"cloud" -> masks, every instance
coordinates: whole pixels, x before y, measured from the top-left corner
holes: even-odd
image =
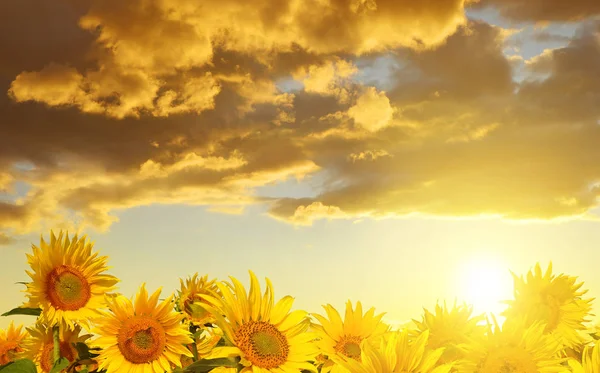
[[[38,72],[22,72],[11,84],[9,95],[17,102],[35,101],[44,103],[50,106],[75,106],[83,112],[97,114],[101,113],[120,119],[129,116],[138,117],[143,112],[156,116],[165,116],[190,112],[197,113],[214,108],[214,97],[220,92],[220,86],[210,73],[195,77],[190,77],[179,86],[159,93],[162,84],[148,76],[142,71],[125,71],[106,68],[90,72],[84,77],[73,68],[51,64]]]
[[[319,65],[312,65],[300,68],[294,75],[295,79],[303,83],[305,92],[314,93],[325,95],[331,95],[337,98],[340,102],[345,103],[349,101],[352,88],[349,78],[359,70],[350,62],[342,60],[336,61],[327,61],[323,64]]]
[[[379,92],[373,87],[369,87],[365,92],[359,96],[355,104],[348,111],[348,115],[352,118],[357,126],[366,130],[374,132],[383,128],[389,124],[392,119],[394,112],[389,100],[385,94],[385,92]]]
[[[576,21],[600,14],[600,3],[595,0],[574,0],[570,1],[554,0],[535,1],[523,0],[480,0],[477,6],[490,6],[498,9],[503,16],[519,21]]]
[[[186,204],[206,207],[208,211],[237,214],[254,204],[269,204],[271,216],[293,224],[308,225],[319,219],[399,217],[415,214],[453,216],[492,215],[515,219],[529,219],[583,216],[597,204],[599,175],[596,165],[600,155],[597,99],[600,95],[598,25],[590,22],[565,47],[553,49],[527,61],[531,71],[544,72],[535,79],[515,80],[514,62],[505,53],[509,31],[481,22],[465,22],[463,0],[412,1],[366,0],[219,2],[171,1],[62,1],[40,5],[46,12],[25,17],[34,4],[32,0],[2,3],[0,11],[0,53],[12,57],[0,61],[0,114],[0,192],[0,227],[15,235],[60,226],[105,230],[117,221],[121,211],[137,206],[155,204]],[[312,187],[310,197],[298,199],[257,194],[260,187],[293,178]],[[384,75],[373,66],[384,57],[392,67]],[[298,89],[286,89],[280,82],[298,80]],[[23,15],[21,24],[5,14]]]
[[[15,242],[14,238],[10,237],[5,234],[0,232],[0,246],[5,245],[9,245]]]
[[[218,85],[209,74],[197,76],[192,73],[193,69],[209,69],[214,66],[217,49],[251,55],[262,64],[269,65],[278,54],[293,52],[296,45],[304,50],[320,54],[341,53],[359,54],[406,46],[418,48],[439,44],[464,21],[463,0],[438,0],[426,3],[409,0],[398,1],[384,0],[377,1],[335,0],[329,3],[316,0],[287,2],[275,1],[248,2],[220,1],[199,4],[191,0],[155,1],[132,0],[125,3],[114,0],[90,0],[86,14],[79,19],[78,26],[97,35],[93,51],[97,67],[84,72],[65,65],[43,67],[41,71],[22,72],[12,83],[11,94],[16,101],[37,101],[52,106],[72,105],[87,113],[100,113],[117,118],[147,114],[160,116],[186,112],[196,113],[213,108],[213,98],[219,91]],[[307,82],[309,91],[323,89],[317,81],[328,73],[313,69]],[[186,80],[173,90],[169,88],[169,81],[182,75]],[[341,77],[347,75],[350,68],[338,61],[336,68]]]
[[[531,58],[525,61],[524,61],[526,66],[531,72],[536,73],[540,73],[544,74],[549,73],[552,71],[554,61],[553,60],[553,49],[545,49],[542,53]]]
[[[313,198],[279,200],[269,211],[275,218],[298,222],[296,210],[302,211],[302,225],[324,218],[320,211],[312,212],[303,208],[316,202],[337,213],[328,218],[352,219],[367,216],[373,218],[420,215],[439,216],[493,216],[514,219],[546,219],[584,216],[598,204],[600,175],[595,165],[600,153],[597,143],[600,139],[598,106],[591,103],[598,97],[600,60],[598,32],[596,27],[584,27],[567,47],[546,52],[545,59],[550,74],[545,80],[524,82],[513,92],[509,65],[502,53],[502,44],[494,36],[493,28],[483,24],[470,25],[471,33],[460,31],[441,48],[419,54],[399,72],[397,90],[388,93],[391,102],[400,112],[399,121],[411,122],[415,125],[387,128],[377,137],[360,139],[322,138],[311,145],[320,156],[315,162],[332,173],[323,191]],[[373,158],[370,162],[347,162],[348,154],[355,154],[358,146],[369,149],[380,149],[391,156]],[[426,70],[432,74],[415,81],[408,80],[406,75]],[[452,94],[437,94],[439,87],[447,87]],[[473,81],[460,72],[473,69]]]

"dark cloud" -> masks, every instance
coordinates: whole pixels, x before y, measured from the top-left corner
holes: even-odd
[[[307,199],[280,199],[270,211],[274,217],[300,224],[310,224],[314,219],[395,216],[417,213],[447,216],[501,216],[514,219],[543,219],[583,215],[598,204],[600,175],[596,166],[600,158],[600,127],[596,124],[600,116],[597,105],[600,90],[597,28],[593,25],[585,27],[567,47],[546,53],[551,73],[545,80],[525,81],[514,94],[508,59],[502,55],[498,32],[485,24],[472,24],[469,32],[460,31],[437,50],[420,54],[401,70],[400,74],[427,69],[427,73],[412,81],[400,75],[398,89],[389,95],[400,112],[396,119],[401,126],[383,131],[380,136],[351,141],[326,139],[316,145],[317,165],[327,168],[333,175],[324,192],[316,197]],[[438,87],[448,87],[450,94],[438,95]],[[344,157],[362,150],[363,156]]]
[[[512,218],[549,218],[582,214],[595,205],[599,135],[598,130],[598,29],[590,25],[564,48],[546,52],[527,66],[544,78],[515,84],[510,60],[503,54],[508,31],[480,22],[465,23],[462,0],[413,1],[334,0],[327,8],[320,2],[261,1],[252,3],[230,0],[206,3],[185,0],[161,1],[66,1],[43,4],[43,13],[28,0],[0,4],[0,52],[14,57],[0,61],[0,114],[0,190],[5,198],[0,204],[1,237],[59,225],[107,229],[115,220],[114,211],[155,203],[209,205],[212,211],[239,213],[248,205],[271,201],[273,217],[303,225],[320,218],[379,217],[420,213],[456,216],[495,214]],[[316,197],[304,199],[257,197],[256,188],[295,177],[299,179],[319,173],[323,180]],[[382,57],[394,59],[387,90],[359,82],[359,66]],[[294,79],[296,88],[286,93],[277,84]],[[364,81],[379,81],[387,77],[373,77]]]

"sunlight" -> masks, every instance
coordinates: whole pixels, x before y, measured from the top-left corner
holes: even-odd
[[[512,295],[512,279],[508,270],[509,266],[504,261],[497,258],[488,257],[471,259],[463,262],[459,269],[460,275],[459,274],[460,282],[459,286],[461,298],[468,303],[473,305],[475,313],[493,313],[498,317],[500,313],[506,306],[500,301],[511,299]]]

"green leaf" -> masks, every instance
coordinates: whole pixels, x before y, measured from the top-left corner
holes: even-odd
[[[37,373],[36,366],[34,362],[28,359],[20,359],[0,367],[0,373]]]
[[[238,367],[238,361],[233,359],[225,358],[218,358],[216,359],[203,359],[196,362],[190,365],[184,369],[184,373],[206,373],[213,369],[217,367]]]
[[[40,308],[22,308],[18,307],[11,310],[1,315],[2,316],[21,315],[25,315],[38,316],[42,313]]]
[[[88,369],[86,368],[85,368],[80,371],[78,372],[81,373],[88,373]]]
[[[89,347],[87,344],[80,342],[76,342],[78,343],[72,343],[73,347],[76,349],[78,354],[79,360],[86,360],[91,359],[98,356],[98,354],[95,354],[91,352]]]
[[[50,371],[49,373],[58,373],[60,372],[69,366],[70,363],[69,360],[63,357],[61,357],[54,365]]]

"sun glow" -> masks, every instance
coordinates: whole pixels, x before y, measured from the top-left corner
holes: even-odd
[[[507,265],[503,260],[492,257],[484,257],[472,259],[462,262],[458,269],[459,287],[459,297],[468,303],[473,305],[475,313],[492,313],[497,317],[506,306],[501,302],[512,298],[512,279]]]

